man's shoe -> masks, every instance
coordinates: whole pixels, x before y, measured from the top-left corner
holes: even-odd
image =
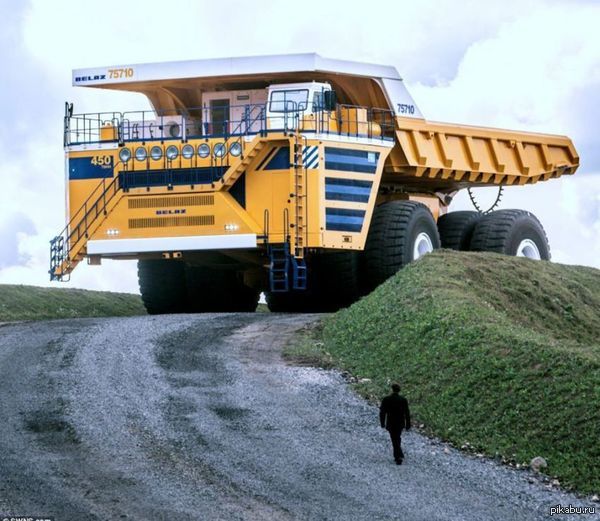
[[[396,464],[399,465],[401,465],[403,462],[403,460],[401,459],[397,460],[396,459]]]

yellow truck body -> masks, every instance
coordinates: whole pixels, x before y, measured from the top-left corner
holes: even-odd
[[[418,201],[426,206],[435,220],[444,215],[457,190],[477,186],[525,185],[576,172],[580,158],[568,137],[429,122],[425,120],[394,68],[328,59],[312,54],[109,67],[73,71],[73,85],[138,92],[146,96],[152,105],[152,112],[76,114],[68,104],[65,115],[65,145],[67,168],[68,216],[66,229],[51,242],[51,280],[65,280],[81,259],[97,265],[104,259],[173,260],[235,271],[250,288],[274,292],[306,289],[306,261],[323,253],[364,251],[376,207],[391,201]],[[277,271],[276,263],[284,258],[292,263]],[[289,279],[281,270],[295,270]]]

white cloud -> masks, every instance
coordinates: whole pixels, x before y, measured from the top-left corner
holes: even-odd
[[[415,85],[413,91],[426,115],[433,119],[570,135],[581,156],[581,165],[577,175],[530,186],[509,188],[502,202],[501,208],[525,208],[537,215],[547,230],[553,251],[553,259],[559,262],[600,266],[600,141],[596,129],[600,116],[600,34],[597,30],[597,22],[600,18],[600,6],[594,4],[578,6],[557,3],[537,9],[513,22],[502,25],[494,36],[473,43],[467,50],[460,64],[455,79],[443,85]],[[465,209],[471,206],[466,195],[462,192],[453,204],[451,209]]]
[[[203,2],[172,0],[168,5],[158,2],[105,0],[95,3],[70,0],[51,2],[36,0],[29,4],[0,0],[0,67],[13,73],[4,76],[0,89],[0,181],[0,236],[12,251],[1,258],[19,260],[0,270],[0,282],[47,284],[48,240],[64,226],[64,159],[62,149],[63,101],[75,101],[76,111],[135,110],[149,107],[144,97],[134,94],[71,87],[71,69],[110,64],[314,51],[326,56],[395,65],[411,86],[423,111],[429,119],[563,133],[572,136],[583,158],[580,172],[572,178],[509,190],[503,206],[528,207],[541,218],[550,236],[555,260],[598,265],[600,237],[598,187],[600,154],[596,129],[600,114],[600,35],[596,27],[600,15],[597,3],[533,0],[442,2],[385,2],[372,9],[361,2],[306,1],[299,8],[283,2],[258,0],[249,15],[247,2]],[[137,291],[134,262],[109,262],[100,267],[81,266],[74,272],[71,286]],[[14,219],[20,214],[34,226],[23,231]],[[454,207],[465,205],[464,195],[458,196]]]

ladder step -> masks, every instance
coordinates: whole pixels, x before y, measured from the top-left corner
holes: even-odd
[[[293,289],[298,290],[307,290],[307,273],[306,264],[304,259],[298,259],[292,256],[293,278]]]
[[[282,245],[269,246],[270,266],[269,272],[270,286],[270,290],[273,292],[285,292],[289,291],[289,248],[287,244]]]

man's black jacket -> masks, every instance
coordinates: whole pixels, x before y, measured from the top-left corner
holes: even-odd
[[[380,408],[380,418],[381,426],[386,428],[388,430],[395,430],[410,429],[411,425],[410,420],[410,414],[407,399],[397,393],[393,393],[383,399]]]

